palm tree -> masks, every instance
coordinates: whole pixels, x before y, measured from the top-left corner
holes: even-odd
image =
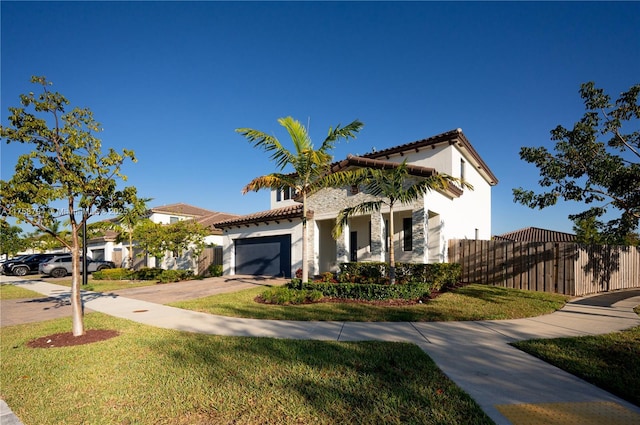
[[[148,212],[146,203],[152,200],[152,198],[137,198],[132,202],[128,208],[124,208],[121,213],[117,217],[113,226],[114,230],[119,231],[119,240],[124,232],[126,233],[128,241],[128,257],[125,259],[127,264],[128,268],[132,269],[134,264],[133,257],[133,233],[136,226],[140,223],[142,219],[146,218]]]
[[[385,168],[361,168],[348,173],[339,173],[329,176],[326,180],[326,184],[332,186],[347,186],[352,185],[363,187],[363,191],[378,199],[363,202],[355,206],[345,208],[338,214],[333,232],[334,239],[338,238],[351,217],[380,211],[383,205],[387,205],[389,209],[389,234],[391,239],[389,257],[389,276],[390,284],[395,284],[395,258],[393,242],[394,228],[394,207],[398,204],[411,204],[421,198],[431,190],[446,190],[450,184],[454,184],[471,189],[471,185],[451,176],[434,172],[424,173],[424,168],[418,170],[406,164],[406,159],[403,163],[392,165],[390,169],[386,163]]]
[[[303,207],[302,223],[303,227],[302,254],[302,279],[305,283],[308,279],[308,266],[307,255],[308,251],[307,206],[307,196],[319,188],[317,183],[321,177],[328,173],[333,157],[330,153],[338,140],[354,138],[364,125],[356,119],[345,127],[330,128],[327,136],[319,149],[315,149],[307,130],[300,122],[290,117],[278,119],[278,123],[286,129],[293,143],[294,151],[287,150],[277,138],[260,131],[247,128],[240,128],[235,131],[246,137],[255,147],[260,148],[271,154],[270,158],[275,162],[279,171],[283,171],[288,166],[294,169],[292,174],[274,173],[255,178],[242,189],[242,194],[263,189],[278,190],[290,189],[300,197]]]

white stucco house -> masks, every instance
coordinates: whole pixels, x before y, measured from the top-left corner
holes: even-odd
[[[184,220],[195,220],[209,230],[209,234],[205,239],[205,244],[222,246],[223,241],[222,230],[214,226],[214,222],[235,218],[239,215],[212,211],[183,203],[178,203],[150,208],[147,213],[149,219],[155,223],[169,224]],[[105,235],[88,241],[88,254],[91,258],[114,261],[118,267],[122,264],[123,260],[129,257],[128,243],[116,243],[116,233],[108,230]],[[195,261],[188,252],[180,258],[175,258],[171,253],[167,253],[159,267],[167,269],[174,268],[181,268],[194,269]],[[155,258],[138,257],[139,250],[135,246],[134,240],[134,261],[135,267],[156,267]]]
[[[358,156],[351,156],[332,165],[332,170],[354,167],[382,167],[386,164],[407,161],[411,175],[418,177],[443,172],[473,185],[473,190],[451,187],[446,191],[431,191],[413,205],[394,205],[394,244],[389,241],[389,211],[384,209],[379,213],[353,217],[339,240],[334,240],[331,234],[337,214],[346,206],[354,206],[371,197],[356,187],[323,189],[308,197],[309,251],[308,255],[310,275],[316,275],[328,271],[336,271],[340,263],[351,261],[388,261],[389,251],[394,246],[396,261],[426,263],[447,261],[447,248],[449,239],[491,239],[491,190],[498,180],[459,128],[425,139]],[[271,191],[271,209],[218,222],[214,225],[223,231],[224,274],[277,275],[291,277],[302,265],[302,205],[294,200],[291,193]]]

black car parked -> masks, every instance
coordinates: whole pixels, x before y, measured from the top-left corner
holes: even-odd
[[[34,273],[38,272],[40,262],[41,263],[61,254],[50,254],[34,254],[15,260],[8,261],[2,264],[2,274],[9,275],[24,276],[30,273]]]

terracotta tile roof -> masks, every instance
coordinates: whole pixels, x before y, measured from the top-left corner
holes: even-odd
[[[104,242],[111,242],[116,240],[118,236],[118,232],[111,230],[105,230],[102,235],[87,239],[89,243]]]
[[[214,233],[219,233],[220,229],[214,225],[218,222],[235,219],[241,216],[233,214],[214,212],[214,213],[201,217],[195,219],[197,222]]]
[[[331,172],[335,172],[351,166],[384,169],[390,169],[398,167],[400,164],[396,162],[387,161],[359,156],[349,155],[345,160],[332,164],[331,168]],[[436,174],[436,170],[432,168],[418,166],[407,164],[407,169],[409,174],[422,177],[429,177]]]
[[[390,169],[398,167],[400,163],[358,156],[348,155],[346,159],[337,163],[332,164],[330,171],[333,173],[352,166],[359,167],[363,167],[383,169]],[[410,164],[407,164],[407,170],[410,175],[421,177],[429,177],[438,173],[434,168],[418,166]],[[455,197],[460,197],[463,193],[462,189],[452,185],[450,185],[446,191],[448,195]]]
[[[374,159],[385,158],[389,159],[393,155],[399,154],[401,156],[411,151],[417,152],[423,149],[431,147],[435,148],[436,145],[444,143],[452,144],[456,144],[469,154],[469,159],[473,161],[474,166],[479,170],[492,185],[497,184],[498,180],[470,143],[463,133],[461,129],[456,129],[417,141],[366,154],[362,157]]]
[[[503,241],[532,242],[576,242],[576,235],[568,233],[533,227],[529,227],[499,235],[493,237],[494,240]]]
[[[150,208],[150,212],[161,213],[165,213],[181,215],[195,217],[200,217],[216,213],[215,211],[208,210],[183,203],[175,203],[177,204],[172,204]]]
[[[288,206],[250,214],[214,223],[216,228],[221,228],[239,226],[261,223],[274,222],[294,219],[295,218],[302,218],[303,207],[301,203]],[[307,215],[310,219],[313,215],[312,211],[308,211]]]

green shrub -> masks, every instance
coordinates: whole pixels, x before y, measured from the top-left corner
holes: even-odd
[[[293,304],[301,304],[314,302],[320,300],[323,296],[322,292],[315,290],[298,290],[285,287],[275,287],[265,290],[261,295],[263,301],[270,304],[288,305]]]
[[[130,270],[125,268],[114,268],[112,269],[105,269],[92,273],[93,279],[100,280],[131,280],[134,273]]]
[[[176,282],[184,280],[189,280],[193,278],[193,272],[190,270],[163,270],[159,275],[158,279],[160,283],[165,283]]]
[[[164,270],[160,268],[142,268],[135,271],[133,275],[134,279],[139,280],[158,280],[160,275]]]
[[[220,265],[211,264],[208,268],[207,270],[210,276],[217,277],[222,276],[223,274],[223,267],[224,266]]]
[[[440,290],[445,287],[449,287],[460,281],[461,273],[461,266],[457,263],[434,263],[430,264],[412,263],[402,263],[398,262],[396,265],[396,283],[402,285],[409,283],[414,283],[429,284],[433,290]],[[362,263],[341,263],[338,275],[338,281],[344,283],[375,284],[384,284],[388,283],[389,267],[387,263],[379,262],[364,262]]]
[[[429,284],[414,283],[399,285],[344,283],[312,282],[302,283],[300,279],[294,279],[285,287],[291,290],[304,291],[318,291],[327,297],[346,299],[355,299],[371,301],[396,299],[413,300],[417,300],[430,295],[431,289]]]

